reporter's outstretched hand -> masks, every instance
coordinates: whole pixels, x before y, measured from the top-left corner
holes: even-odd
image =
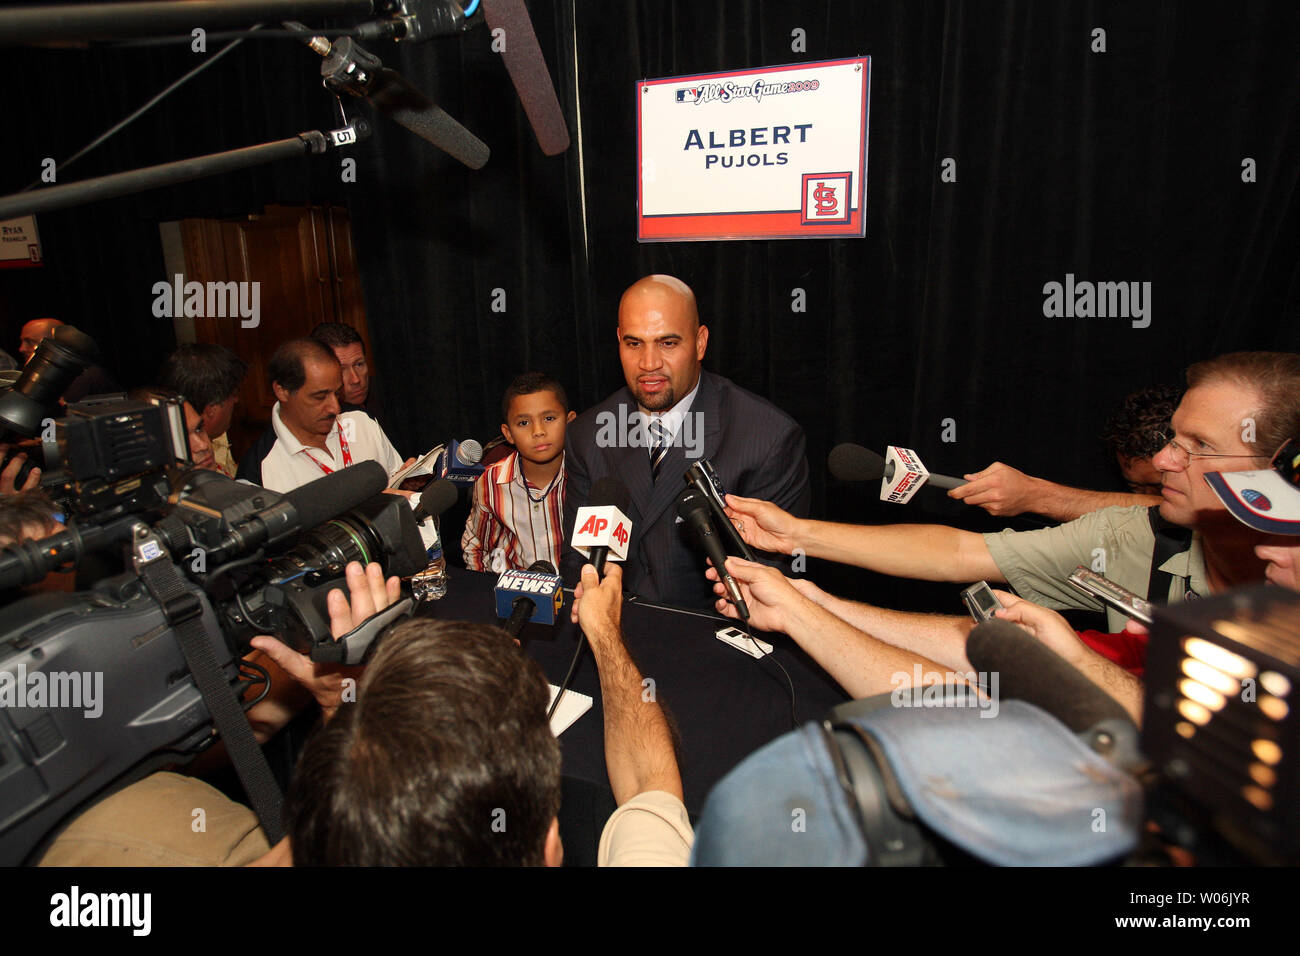
[[[726,559],[726,567],[736,581],[750,612],[750,627],[763,631],[789,633],[798,616],[806,611],[811,603],[779,570],[765,565],[730,556]],[[726,588],[721,582],[717,569],[711,566],[706,571],[706,577],[714,583],[714,592],[720,596],[715,605],[719,613],[739,621],[739,614],[726,595]]]
[[[365,620],[397,601],[400,596],[400,580],[392,576],[385,582],[381,566],[373,561],[363,570],[359,562],[350,562],[345,571],[350,598],[340,588],[330,591],[327,599],[332,636],[337,640],[348,633]],[[312,694],[321,707],[325,720],[329,720],[342,702],[343,680],[349,677],[358,678],[363,668],[314,662],[307,655],[297,652],[274,637],[259,636],[252,639],[251,645],[259,650]]]
[[[785,554],[790,554],[795,546],[794,536],[797,519],[772,502],[727,494],[725,501],[725,512],[735,525],[747,544],[762,551]]]
[[[1009,592],[994,589],[993,593],[1003,605],[1003,609],[996,612],[996,617],[1021,625],[1039,641],[1076,667],[1090,650],[1066,619],[1057,612],[1021,598]]]
[[[965,475],[968,483],[948,491],[948,496],[972,506],[981,507],[993,516],[1013,516],[1035,511],[1037,493],[1035,485],[1036,479],[1002,462],[995,462],[979,472]]]
[[[585,564],[581,570],[581,583],[575,590],[575,599],[571,617],[590,639],[621,633],[621,613],[623,604],[622,581],[622,567],[612,562],[605,565],[605,576],[601,578],[592,564]]]

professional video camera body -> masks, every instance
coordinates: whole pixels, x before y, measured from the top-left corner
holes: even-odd
[[[132,781],[163,764],[184,762],[214,742],[214,682],[236,700],[248,684],[267,683],[240,660],[255,634],[272,634],[315,659],[357,663],[382,625],[410,606],[409,598],[337,643],[330,636],[326,593],[339,586],[348,561],[379,562],[389,575],[410,576],[425,568],[426,554],[413,513],[404,498],[383,494],[388,476],[376,462],[362,462],[283,495],[191,467],[180,399],[155,395],[144,401],[102,397],[72,406],[63,419],[51,420],[49,403],[80,369],[75,362],[46,362],[0,397],[0,421],[21,432],[43,430],[47,469],[43,483],[68,518],[67,531],[0,551],[0,591],[30,584],[94,551],[127,550],[129,568],[77,593],[42,593],[6,606],[0,632],[0,865],[30,861],[48,835],[106,788]]]

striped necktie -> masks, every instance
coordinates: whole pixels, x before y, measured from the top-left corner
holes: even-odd
[[[659,418],[650,420],[649,427],[651,442],[650,455],[652,476],[652,480],[657,481],[661,465],[667,455],[669,447],[669,437],[666,429]]]

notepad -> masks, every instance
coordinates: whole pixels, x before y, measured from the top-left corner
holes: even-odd
[[[401,468],[389,478],[388,489],[396,489],[407,477],[416,477],[431,473],[438,457],[445,449],[445,445],[438,445],[408,466]]]
[[[550,724],[553,734],[558,737],[592,707],[593,701],[592,697],[570,690],[566,691],[560,703],[551,718]],[[559,690],[557,685],[548,685],[550,689],[548,701],[548,708],[555,698]]]

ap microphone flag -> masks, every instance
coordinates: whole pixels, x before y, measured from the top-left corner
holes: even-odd
[[[572,542],[572,547],[585,557],[590,557],[592,548],[603,547],[608,548],[608,560],[623,561],[627,558],[631,521],[614,505],[599,506],[586,506],[578,510]]]

